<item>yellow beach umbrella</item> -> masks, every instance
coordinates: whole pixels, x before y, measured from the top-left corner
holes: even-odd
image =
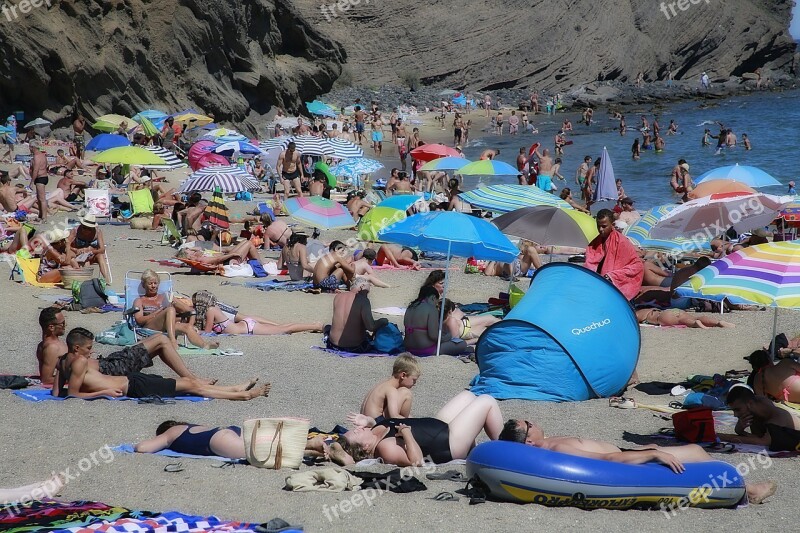
[[[173,117],[175,121],[181,123],[194,127],[196,126],[199,127],[212,123],[213,119],[207,116],[194,113],[187,113]]]
[[[114,114],[107,114],[98,117],[96,121],[92,126],[95,130],[106,132],[112,132],[117,130],[122,122],[126,122],[130,127],[136,122],[130,118],[125,116]]]
[[[133,165],[163,165],[167,164],[165,160],[152,152],[143,148],[131,146],[127,146],[106,150],[95,156],[92,160],[98,163],[114,164]]]

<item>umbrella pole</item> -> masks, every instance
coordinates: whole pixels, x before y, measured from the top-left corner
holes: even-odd
[[[444,301],[446,297],[449,283],[449,270],[451,258],[451,249],[452,241],[448,241],[448,248],[443,294],[440,304],[440,319],[439,323],[437,345],[436,356],[440,356],[440,349],[442,334],[444,314]]]
[[[777,349],[775,339],[777,332],[778,307],[776,305],[773,320],[773,324],[771,342],[772,348],[770,356],[773,363],[774,363],[776,356],[776,351]]]

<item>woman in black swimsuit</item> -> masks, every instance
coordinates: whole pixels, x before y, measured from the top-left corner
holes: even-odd
[[[241,436],[241,428],[237,426],[221,427],[211,427],[169,420],[160,424],[156,430],[156,437],[140,442],[133,447],[135,451],[141,453],[154,453],[166,449],[193,455],[216,456],[234,459],[245,459],[245,451],[244,442]]]
[[[437,414],[435,418],[386,419],[378,423],[373,418],[358,414],[351,414],[347,420],[356,427],[344,434],[342,447],[332,446],[329,454],[331,459],[344,465],[369,457],[382,458],[384,462],[400,466],[421,465],[426,458],[440,465],[455,459],[465,459],[475,444],[475,440],[483,429],[491,440],[497,440],[503,427],[503,418],[497,401],[489,395],[476,396],[468,391],[463,391],[446,404]]]

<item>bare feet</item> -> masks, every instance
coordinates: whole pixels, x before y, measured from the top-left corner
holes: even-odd
[[[268,397],[271,389],[271,384],[267,383],[262,386],[248,391],[251,399],[263,396],[264,397]]]
[[[735,324],[728,322],[719,320],[719,327],[728,328],[735,328]]]
[[[218,348],[220,346],[220,342],[218,341],[209,341],[205,343],[204,348],[204,349],[209,350]]]
[[[748,502],[755,505],[762,504],[765,499],[773,495],[777,489],[777,483],[771,480],[766,482],[746,485],[746,490]]]

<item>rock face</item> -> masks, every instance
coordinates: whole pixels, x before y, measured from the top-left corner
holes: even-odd
[[[52,118],[57,118],[80,97],[82,110],[89,118],[111,112],[130,115],[148,107],[174,110],[195,107],[215,114],[216,118],[246,124],[276,105],[295,110],[318,94],[326,92],[338,76],[345,54],[342,47],[315,31],[287,0],[274,0],[39,0],[40,6],[9,21],[10,12],[0,13],[0,104],[32,114],[50,110]]]
[[[320,26],[322,32],[342,43],[349,56],[344,75],[357,85],[399,84],[405,78],[419,77],[423,83],[456,89],[486,90],[526,88],[561,90],[595,80],[633,81],[641,70],[647,80],[665,79],[668,63],[673,62],[675,79],[697,79],[704,70],[713,78],[729,78],[760,67],[773,71],[790,69],[795,45],[788,32],[793,0],[679,0],[567,0],[557,3],[547,0],[428,0],[423,3],[410,0],[328,0],[293,0],[303,14]]]

